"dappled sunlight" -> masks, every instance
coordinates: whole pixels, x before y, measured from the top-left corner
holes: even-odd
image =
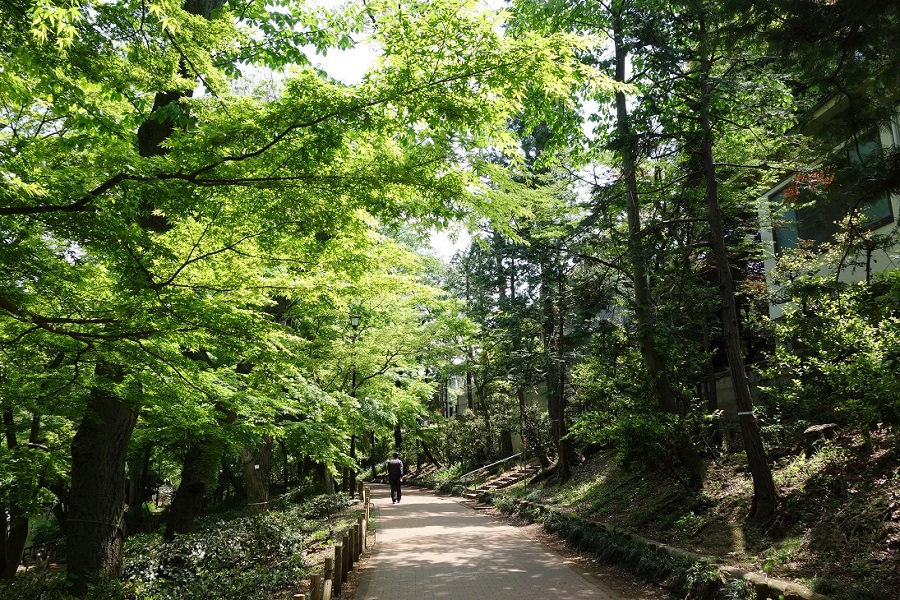
[[[401,504],[385,503],[386,489],[380,486],[372,487],[377,506],[377,541],[375,550],[363,574],[358,600],[394,600],[398,598],[473,598],[512,599],[557,597],[611,600],[621,597],[571,567],[561,556],[534,542],[512,527],[472,510],[459,502],[418,490],[405,489]]]

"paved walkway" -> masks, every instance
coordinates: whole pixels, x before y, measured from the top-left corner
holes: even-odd
[[[356,600],[524,600],[552,598],[566,600],[622,600],[618,594],[566,563],[566,559],[512,527],[451,499],[426,491],[404,486],[402,503],[391,505],[388,487],[374,484],[371,488],[376,508],[376,544],[374,552],[362,573]]]

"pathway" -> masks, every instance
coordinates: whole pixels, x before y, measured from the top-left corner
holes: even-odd
[[[527,537],[515,528],[476,511],[458,501],[416,488],[404,487],[402,503],[391,504],[387,486],[372,484],[371,489],[376,508],[376,543],[374,552],[362,573],[356,600],[523,600],[553,598],[569,600],[622,600],[620,595],[567,563],[565,558]]]

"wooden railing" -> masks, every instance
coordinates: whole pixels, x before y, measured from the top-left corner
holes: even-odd
[[[354,571],[360,557],[366,549],[370,517],[371,501],[369,488],[360,482],[358,488],[359,499],[363,507],[362,514],[357,518],[357,523],[340,534],[340,541],[335,544],[333,558],[325,558],[323,574],[314,574],[311,578],[311,584],[308,593],[294,594],[294,600],[331,600],[336,596],[340,596],[342,588],[349,580],[349,573]]]

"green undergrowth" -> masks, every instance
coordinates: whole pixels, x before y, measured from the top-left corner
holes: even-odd
[[[449,466],[439,469],[427,474],[427,476],[416,479],[410,482],[413,485],[436,490],[444,494],[459,496],[465,491],[465,486],[463,482],[460,478],[464,473],[463,465],[459,464]]]
[[[773,448],[773,474],[781,500],[775,519],[761,527],[747,520],[753,488],[742,453],[722,454],[709,461],[708,478],[701,492],[688,492],[671,468],[654,472],[636,472],[622,468],[612,455],[596,455],[579,468],[565,485],[543,484],[504,491],[508,498],[496,497],[495,504],[508,511],[514,497],[555,507],[593,521],[611,524],[646,538],[711,557],[716,562],[796,582],[836,600],[892,600],[900,586],[900,466],[897,435],[888,430],[872,432],[843,432],[831,440],[817,442],[811,450],[788,446]]]
[[[125,573],[123,581],[106,581],[98,583],[87,596],[88,600],[241,600],[291,598],[302,580],[308,577],[313,567],[315,553],[329,545],[335,535],[356,521],[355,511],[349,510],[350,502],[346,495],[322,495],[300,503],[275,501],[270,511],[259,515],[247,516],[235,511],[212,515],[201,520],[195,532],[178,536],[170,543],[164,542],[160,533],[134,535],[125,542]],[[69,598],[64,572],[33,571],[18,576],[9,584],[0,584],[0,600],[64,600]]]
[[[593,556],[607,563],[623,566],[643,581],[667,587],[681,598],[711,600],[748,600],[753,597],[751,587],[744,581],[723,579],[714,564],[683,558],[675,558],[659,551],[620,532],[612,531],[581,519],[568,517],[555,512],[546,512],[537,507],[518,505],[511,497],[493,496],[493,504],[508,515],[514,512],[520,517],[533,522],[539,522],[546,531],[566,540],[569,545],[583,554]]]

